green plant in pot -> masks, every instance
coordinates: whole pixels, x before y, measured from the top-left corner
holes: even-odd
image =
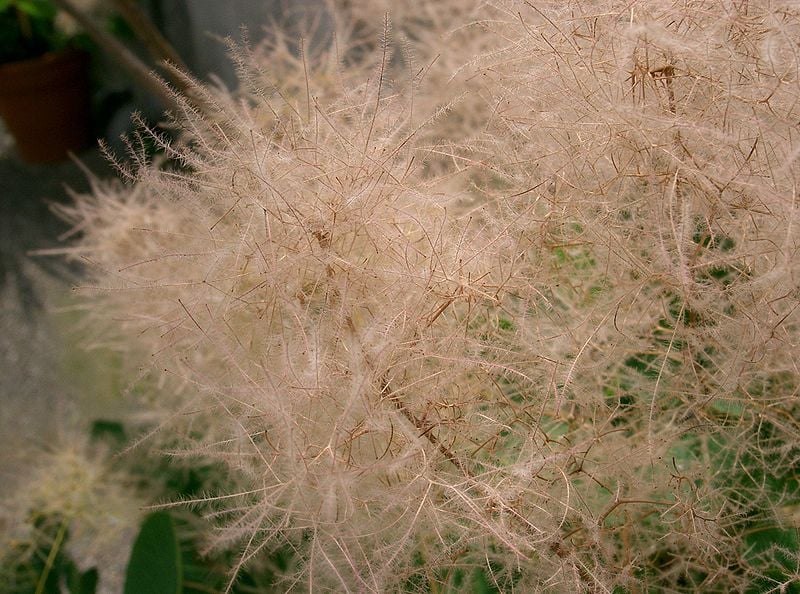
[[[73,37],[59,30],[56,24],[59,9],[49,0],[0,0],[0,115],[15,138],[20,157],[29,162],[45,162],[62,160],[72,151],[80,150],[91,142],[89,110],[89,55],[76,48]]]

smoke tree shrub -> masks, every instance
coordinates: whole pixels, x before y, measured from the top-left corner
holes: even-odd
[[[348,50],[346,36],[316,61],[277,42],[264,52],[239,51],[243,84],[238,94],[199,88],[216,111],[198,112],[185,102],[181,143],[163,148],[181,167],[165,169],[137,160],[124,185],[102,187],[66,212],[84,232],[76,251],[91,261],[96,283],[83,289],[100,324],[105,316],[132,351],[149,353],[149,369],[161,382],[151,401],[162,422],[149,439],[170,444],[170,455],[218,459],[231,468],[230,488],[192,501],[217,523],[208,546],[238,548],[240,567],[278,545],[295,550],[295,568],[285,587],[324,591],[435,591],[464,584],[466,574],[504,591],[781,590],[797,579],[797,539],[789,529],[798,499],[796,198],[798,97],[798,10],[789,2],[652,1],[534,2],[499,1],[459,8],[445,2],[396,20],[408,48],[395,56],[386,19],[368,64]],[[439,71],[425,42],[442,25],[475,31],[473,56],[452,42]],[[410,65],[412,54],[429,66],[433,87]],[[280,72],[273,80],[263,73],[273,55]],[[464,15],[464,24],[422,17]]]
[[[701,2],[696,4],[640,2],[631,4],[598,3],[538,4],[521,13],[517,4],[495,4],[508,10],[506,19],[496,26],[509,43],[484,70],[503,90],[486,153],[509,155],[492,162],[506,163],[513,194],[539,209],[537,233],[522,229],[536,271],[545,266],[547,296],[562,322],[560,337],[548,343],[551,358],[562,363],[551,391],[552,402],[576,424],[596,433],[591,452],[577,461],[573,497],[576,514],[573,543],[593,550],[595,567],[629,567],[636,579],[645,559],[659,575],[647,579],[662,585],[725,589],[751,582],[750,568],[731,569],[740,542],[768,506],[797,499],[796,481],[788,481],[783,493],[770,493],[770,479],[791,474],[796,452],[794,353],[796,322],[796,146],[794,132],[798,91],[796,54],[788,48],[797,32],[798,12],[787,4]],[[594,510],[587,502],[607,489],[614,496]],[[730,474],[749,474],[747,496]],[[598,433],[600,418],[611,424],[608,435]],[[621,452],[616,466],[607,458],[612,451]],[[790,527],[790,519],[778,512],[778,522]],[[622,432],[627,446],[614,444]],[[656,514],[659,521],[635,521]]]

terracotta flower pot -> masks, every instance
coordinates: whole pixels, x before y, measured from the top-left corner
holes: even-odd
[[[57,53],[49,53],[36,59],[0,64],[0,115],[15,138],[20,155],[26,162],[43,162],[63,160],[69,152],[84,148],[92,142],[89,116],[89,56],[84,52],[69,50]]]

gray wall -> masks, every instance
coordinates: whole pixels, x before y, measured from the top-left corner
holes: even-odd
[[[307,32],[309,22],[316,20],[327,22],[322,0],[159,0],[151,3],[154,18],[191,68],[199,77],[207,79],[211,73],[218,76],[230,87],[236,87],[234,70],[227,56],[227,49],[222,39],[228,36],[240,42],[242,26],[247,27],[250,43],[255,43],[265,35],[265,28],[274,22],[280,23],[299,36]],[[322,30],[327,30],[323,23]]]

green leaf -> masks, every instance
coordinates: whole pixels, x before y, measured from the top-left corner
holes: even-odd
[[[500,317],[498,321],[498,327],[502,330],[507,330],[509,331],[514,330],[514,326],[513,322],[505,318]]]
[[[69,594],[95,594],[98,580],[98,572],[96,568],[90,569],[82,573],[72,564],[71,564],[68,570],[68,588]]]
[[[140,532],[134,544],[127,571],[124,594],[180,594],[183,588],[182,563],[174,523],[170,515],[165,512],[156,512],[146,517],[141,526]]]
[[[487,577],[485,570],[479,568],[473,573],[472,582],[472,592],[475,594],[496,594],[498,591],[494,584],[491,583]]]
[[[106,440],[116,445],[121,445],[126,439],[126,435],[124,427],[121,422],[101,419],[93,420],[90,430],[90,436],[92,441]]]
[[[48,0],[14,0],[13,3],[17,9],[33,18],[42,19],[53,19],[57,12],[55,7]]]

